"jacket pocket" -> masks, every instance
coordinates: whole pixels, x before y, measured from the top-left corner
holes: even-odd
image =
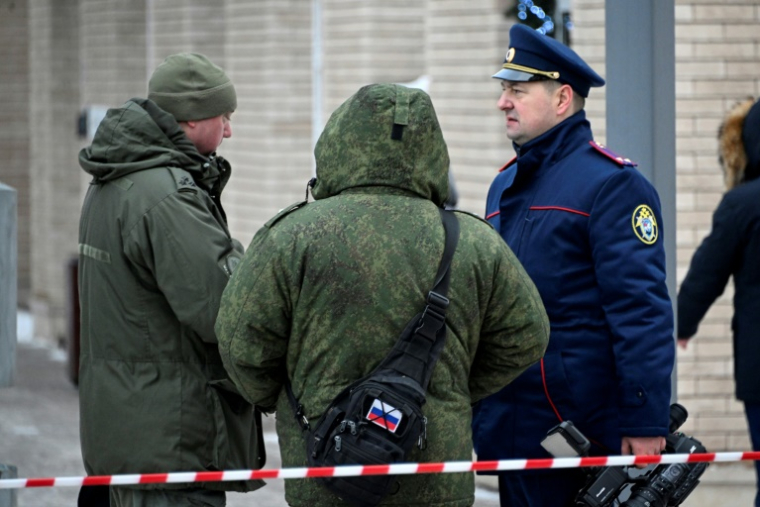
[[[242,397],[229,379],[208,381],[208,391],[213,404],[214,429],[213,458],[212,467],[221,470],[260,469],[265,465],[266,459],[261,416],[261,412]],[[252,481],[229,481],[205,484],[210,489],[219,489],[241,491],[252,491],[263,486],[265,482],[258,480]]]
[[[571,387],[567,378],[563,357],[560,353],[552,353],[547,355],[542,359],[541,370],[542,380],[545,393],[548,401],[559,420],[572,420],[575,416],[577,412],[574,398]]]

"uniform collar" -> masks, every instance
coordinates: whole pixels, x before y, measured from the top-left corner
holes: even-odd
[[[538,137],[521,146],[513,145],[517,155],[517,163],[520,171],[552,166],[555,163],[580,146],[584,146],[593,138],[590,125],[586,118],[585,111],[581,110]]]

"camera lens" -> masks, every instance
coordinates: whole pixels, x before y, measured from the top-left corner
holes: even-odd
[[[668,500],[688,473],[688,465],[682,464],[674,464],[668,466],[663,469],[657,469],[646,485],[638,487],[634,487],[630,498],[621,505],[631,507],[640,507],[665,506]]]
[[[622,504],[621,507],[650,507],[664,505],[664,503],[660,503],[663,499],[653,491],[647,488],[643,488],[634,492],[631,497]]]
[[[674,403],[670,407],[669,429],[670,433],[675,432],[686,420],[688,416],[687,410],[680,404]]]

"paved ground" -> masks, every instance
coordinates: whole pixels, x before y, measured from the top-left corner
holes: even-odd
[[[18,476],[28,478],[76,476],[85,476],[79,449],[78,422],[78,391],[66,375],[66,357],[64,353],[27,342],[18,344],[16,365],[17,369],[15,387],[0,389],[0,464],[15,465],[18,470]],[[72,487],[17,489],[18,507],[74,507],[79,489]],[[260,506],[285,507],[283,480],[272,480],[261,490],[248,494],[228,493],[228,507]],[[268,458],[266,468],[280,468],[280,462],[273,416],[264,419]],[[494,507],[498,505],[498,496],[481,486],[477,493],[476,507]]]

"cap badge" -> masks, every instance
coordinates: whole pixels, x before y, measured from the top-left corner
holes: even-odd
[[[513,48],[509,48],[505,58],[505,63],[511,63],[515,55],[515,48],[511,47]]]
[[[658,227],[654,213],[650,207],[642,204],[635,209],[632,218],[632,223],[633,229],[637,237],[644,243],[648,245],[654,244],[657,240],[658,236]]]

